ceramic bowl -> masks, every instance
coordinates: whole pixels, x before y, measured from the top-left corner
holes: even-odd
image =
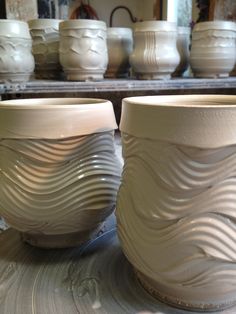
[[[213,311],[226,308],[236,303],[236,286],[235,282],[236,272],[235,254],[236,250],[236,222],[236,96],[216,95],[189,95],[187,96],[160,96],[127,98],[123,100],[120,129],[122,133],[122,140],[124,163],[122,178],[117,201],[117,211],[118,233],[124,253],[133,266],[143,286],[156,297],[177,307],[200,311]]]
[[[2,20],[1,18],[0,23],[0,82],[6,83],[9,82],[17,83],[24,82],[28,81],[34,70],[34,60],[33,56],[31,52],[32,42],[27,23],[22,21],[14,20]]]
[[[120,180],[120,164],[116,157],[114,148],[113,135],[116,124],[112,105],[109,101],[97,99],[87,99],[66,98],[62,99],[33,99],[2,101],[0,107],[0,216],[4,217],[8,224],[21,232],[24,241],[36,246],[45,247],[65,247],[78,245],[97,234],[106,218],[113,212],[116,200],[116,195]]]

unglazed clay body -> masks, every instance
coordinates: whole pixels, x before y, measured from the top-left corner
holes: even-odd
[[[22,21],[12,20],[0,20],[0,82],[23,82],[28,81],[30,77],[34,70],[34,60],[33,56],[31,52],[32,42],[27,23]]]
[[[59,24],[62,20],[48,19],[36,19],[28,22],[30,30],[31,35],[33,39],[33,43],[32,50],[35,60],[35,74],[36,78],[49,79],[60,79],[62,75],[62,69],[59,60]]]
[[[192,40],[190,56],[190,64],[195,77],[207,77],[212,78],[223,77],[227,77],[234,67],[235,61],[235,48],[236,28],[234,22],[226,21],[212,21],[210,22],[205,22],[197,23],[194,28],[192,34]]]
[[[107,38],[108,56],[109,60],[107,70],[105,76],[110,78],[119,77],[128,77],[129,73],[130,66],[129,61],[129,57],[133,49],[133,39],[132,30],[128,28],[111,27],[107,29]]]
[[[180,57],[176,46],[177,38],[177,27],[175,23],[164,21],[145,21],[141,22],[135,23],[134,30],[134,50],[130,57],[130,62],[135,75],[140,79],[169,79],[172,72],[173,73],[180,61]]]
[[[190,45],[190,31],[191,33],[190,27],[183,27],[179,26],[178,28],[177,47],[180,57],[180,61],[172,76],[182,76],[184,73],[188,68],[189,64],[189,60],[190,50],[189,51]]]
[[[102,79],[106,70],[108,62],[108,57],[106,37],[106,26],[105,22],[94,20],[70,20],[60,23],[60,46],[59,50],[60,54],[60,62],[68,80],[97,80]]]
[[[115,119],[112,105],[109,101],[94,99],[36,99],[9,101],[0,102],[0,215],[14,228],[22,232],[23,239],[33,245],[43,247],[61,247],[74,246],[88,240],[100,230],[101,225],[106,217],[111,214],[115,207],[116,195],[120,180],[120,164],[115,155],[113,139],[113,131],[116,127]]]
[[[124,165],[121,184],[118,195],[117,208],[118,234],[125,254],[134,267],[143,285],[156,296],[162,300],[178,307],[200,310],[217,310],[228,307],[236,303],[236,242],[236,192],[236,96],[172,96],[136,97],[123,99],[121,125]]]

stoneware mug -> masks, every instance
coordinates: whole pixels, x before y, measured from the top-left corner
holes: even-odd
[[[145,288],[158,298],[175,306],[192,310],[209,311],[222,309],[235,305],[236,299],[236,184],[236,96],[214,95],[190,95],[186,96],[156,96],[127,98],[123,100],[120,129],[122,133],[122,140],[124,163],[121,185],[119,190],[117,204],[118,233],[124,253],[133,266],[138,277]]]
[[[112,103],[103,99],[71,98],[53,99],[33,99],[0,101],[0,214],[9,225],[21,232],[23,240],[35,246],[51,248],[66,247],[78,245],[90,239],[98,233],[104,221],[114,210],[116,199],[116,195],[120,180],[121,167],[115,153],[113,137],[116,124]]]

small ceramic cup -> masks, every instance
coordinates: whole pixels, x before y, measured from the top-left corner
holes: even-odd
[[[36,19],[28,22],[31,34],[33,41],[32,51],[35,59],[35,77],[41,79],[58,79],[62,78],[62,68],[59,61],[59,24],[62,20],[48,19]]]
[[[0,82],[6,83],[7,82],[19,83],[28,81],[33,73],[34,69],[34,60],[33,56],[31,52],[32,42],[27,23],[22,21],[14,20],[5,20],[0,20]]]
[[[177,27],[175,23],[164,21],[146,21],[142,22],[134,23],[134,48],[133,52],[130,56],[130,63],[135,74],[138,79],[169,79],[176,68],[180,61],[180,57],[176,46],[177,40]]]
[[[23,240],[37,247],[55,248],[75,246],[87,241],[98,234],[104,221],[113,211],[115,207],[117,190],[119,186],[121,167],[115,153],[114,142],[114,130],[117,126],[111,102],[100,99],[67,98],[55,99],[33,99],[0,101],[0,214],[9,225],[21,232]]]
[[[109,60],[107,70],[104,77],[113,78],[119,77],[121,78],[128,77],[129,75],[130,66],[129,61],[129,57],[133,49],[133,40],[132,31],[130,28],[112,27],[107,29],[107,40],[108,54]]]
[[[106,40],[107,36],[106,30],[107,30],[105,22],[101,21],[83,19],[85,20],[70,20],[60,23],[60,50],[59,48],[60,56],[60,62],[66,75],[67,80],[83,81],[86,80],[102,80],[105,72],[107,68],[108,60],[107,44]]]
[[[194,27],[192,34],[192,41],[190,55],[190,63],[194,76],[197,77],[215,78],[220,77],[228,77],[230,73],[234,67],[235,61],[235,48],[236,28],[234,22],[226,21],[212,21],[206,22],[197,23]]]
[[[200,311],[216,311],[236,304],[236,252],[236,145],[236,96],[216,95],[190,95],[186,96],[160,96],[127,98],[123,100],[120,129],[122,136],[122,149],[124,160],[124,166],[117,201],[117,220],[119,237],[124,253],[133,266],[143,286],[158,298],[177,307]]]

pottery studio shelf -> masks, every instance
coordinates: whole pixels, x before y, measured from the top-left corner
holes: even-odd
[[[3,100],[9,99],[20,98],[54,97],[95,97],[108,99],[112,101],[114,106],[117,118],[119,120],[120,114],[121,102],[122,98],[131,96],[146,95],[191,94],[236,94],[236,77],[230,77],[228,78],[208,79],[186,78],[176,78],[168,80],[145,80],[123,79],[105,79],[101,81],[92,82],[92,81],[83,82],[40,80],[32,80],[24,84],[0,84],[0,95]]]

